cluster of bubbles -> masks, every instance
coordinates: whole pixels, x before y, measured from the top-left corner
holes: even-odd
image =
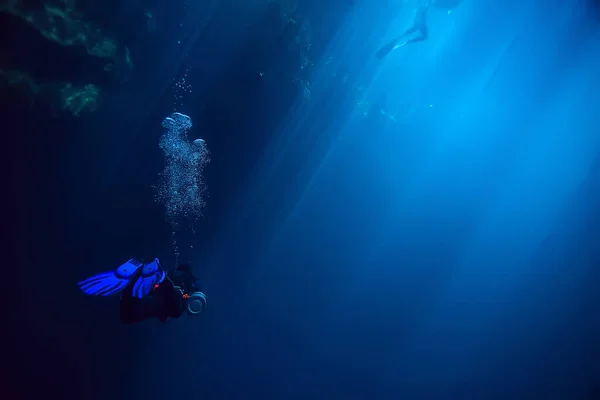
[[[188,223],[192,226],[202,215],[207,192],[203,174],[204,168],[211,158],[204,139],[196,139],[191,142],[186,136],[192,126],[192,122],[189,116],[179,113],[173,113],[170,117],[164,118],[162,125],[165,131],[158,144],[165,154],[165,167],[159,177],[158,183],[155,187],[157,201],[164,205],[166,218],[173,228],[173,234],[180,228],[182,223]]]
[[[188,73],[191,67],[187,66],[182,76],[178,80],[174,82],[173,91],[174,101],[174,105],[175,109],[183,106],[184,98],[187,94],[192,92],[192,86],[188,80]]]

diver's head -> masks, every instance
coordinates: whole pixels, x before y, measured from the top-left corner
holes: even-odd
[[[207,300],[205,294],[199,291],[197,291],[188,294],[185,298],[185,305],[186,313],[190,316],[196,316],[202,314],[206,307]]]
[[[182,263],[175,268],[175,272],[170,276],[175,285],[182,287],[186,293],[202,292],[201,280],[196,277],[192,272],[191,268],[191,264],[187,263]]]
[[[186,272],[191,273],[191,264],[189,263],[181,263],[176,267],[176,271],[182,271]]]

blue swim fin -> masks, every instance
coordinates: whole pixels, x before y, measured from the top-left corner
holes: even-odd
[[[165,278],[166,274],[161,267],[159,261],[156,257],[151,263],[144,265],[138,278],[133,287],[132,292],[133,296],[139,298],[143,298],[149,294],[156,284],[162,283]]]
[[[78,283],[79,288],[86,294],[90,295],[107,296],[118,293],[131,283],[139,274],[139,270],[144,266],[142,262],[134,259],[131,259],[123,264],[115,271],[102,273],[89,278]]]

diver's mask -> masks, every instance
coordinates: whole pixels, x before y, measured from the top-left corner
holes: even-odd
[[[199,291],[191,292],[186,299],[185,306],[186,311],[189,316],[196,316],[200,314],[204,311],[207,302],[205,294]]]

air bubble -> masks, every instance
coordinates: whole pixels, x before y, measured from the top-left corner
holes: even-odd
[[[180,227],[181,223],[186,221],[192,224],[202,217],[202,211],[205,205],[206,187],[203,175],[204,167],[210,160],[209,152],[204,140],[198,138],[191,143],[186,136],[192,125],[191,118],[185,114],[174,113],[170,117],[164,118],[162,126],[166,129],[158,144],[165,154],[165,168],[159,177],[159,181],[155,188],[157,201],[165,206],[165,219],[171,224],[174,231]]]

